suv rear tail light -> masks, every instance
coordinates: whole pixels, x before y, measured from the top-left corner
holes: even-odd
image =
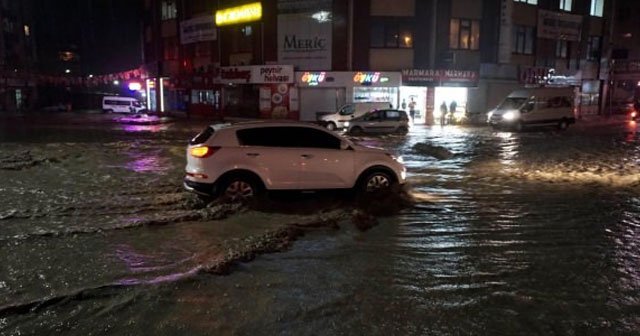
[[[200,146],[194,146],[196,147],[191,147],[189,150],[190,155],[197,158],[204,158],[208,157],[212,155],[218,150],[220,149],[220,147]]]

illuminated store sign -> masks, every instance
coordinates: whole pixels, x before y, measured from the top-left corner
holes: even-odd
[[[324,72],[317,73],[305,72],[301,78],[302,83],[306,83],[310,86],[315,86],[325,81],[326,75],[326,73]]]
[[[262,6],[260,2],[256,2],[236,7],[229,8],[216,11],[215,18],[216,25],[219,26],[230,25],[234,24],[250,22],[260,20],[262,17]]]
[[[353,78],[354,83],[367,84],[376,83],[380,82],[381,83],[388,82],[390,78],[386,77],[382,77],[380,72],[367,73],[365,72],[357,72]]]

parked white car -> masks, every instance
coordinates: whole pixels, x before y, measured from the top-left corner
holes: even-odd
[[[343,105],[337,112],[323,115],[318,120],[320,124],[331,130],[342,129],[346,128],[348,122],[371,111],[382,109],[387,109],[390,107],[390,103],[386,102],[359,102],[357,103],[351,103]]]
[[[102,109],[103,111],[109,113],[139,113],[146,109],[141,102],[135,98],[130,97],[112,96],[103,96]]]
[[[266,190],[287,190],[358,189],[365,192],[386,190],[395,184],[405,184],[406,170],[401,159],[384,150],[359,146],[333,132],[316,125],[299,122],[262,121],[241,123],[219,127],[211,125],[191,140],[187,150],[186,176],[183,183],[187,190],[207,196],[221,196],[233,200],[248,199]]]
[[[386,110],[381,110],[373,111],[345,123],[348,127],[347,132],[354,135],[364,133],[398,133],[405,134],[408,132],[410,124],[406,111],[398,110],[388,109]]]

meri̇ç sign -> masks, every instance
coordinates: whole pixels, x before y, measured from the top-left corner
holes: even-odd
[[[477,86],[478,78],[478,72],[467,70],[455,70],[433,69],[406,69],[402,71],[402,81],[403,85],[414,86]]]
[[[289,65],[265,65],[263,66],[237,66],[221,67],[220,72],[220,81],[223,83],[233,83],[240,84],[244,83],[255,84],[266,84],[289,83],[294,83],[294,75],[293,66]]]

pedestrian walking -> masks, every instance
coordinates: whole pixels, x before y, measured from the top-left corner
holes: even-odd
[[[442,126],[446,124],[445,123],[447,115],[447,105],[445,101],[444,100],[440,106],[440,123]]]
[[[410,102],[408,106],[409,106],[409,112],[411,119],[412,124],[414,121],[415,115],[415,111],[416,103],[412,97]]]
[[[406,101],[403,97],[403,99],[401,105],[402,110],[405,110],[406,111],[407,106]]]

